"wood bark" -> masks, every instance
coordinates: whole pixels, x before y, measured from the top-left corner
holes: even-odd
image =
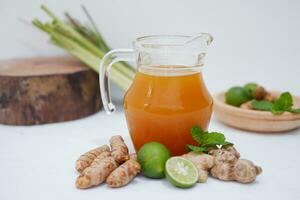
[[[100,109],[101,105],[99,89],[98,75],[74,58],[66,57],[50,57],[46,58],[35,58],[0,61],[0,123],[14,125],[28,125],[41,124],[65,121],[81,118],[94,113]]]

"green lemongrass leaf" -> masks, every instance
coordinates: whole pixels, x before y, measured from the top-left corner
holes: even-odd
[[[188,151],[199,152],[207,152],[208,150],[208,148],[206,147],[198,146],[190,145],[185,146],[187,147]]]
[[[86,27],[83,26],[78,20],[74,18],[67,12],[64,13],[68,23],[76,30],[84,36],[88,35],[86,33],[86,30],[87,32]]]
[[[48,16],[49,16],[53,19],[57,21],[61,21],[60,20],[53,12],[51,12],[47,6],[42,4],[41,6],[40,6],[43,11],[46,11],[44,12],[48,14]]]
[[[43,31],[49,34],[51,32],[51,28],[50,30],[49,27],[44,24],[39,20],[38,19],[34,19],[33,21],[32,19],[32,23],[34,26],[42,31]]]
[[[197,125],[196,125],[192,127],[190,131],[193,139],[199,144],[203,143],[202,142],[202,136],[204,133],[201,127]]]
[[[83,29],[82,30],[83,34],[89,39],[100,49],[105,52],[109,52],[110,50],[109,48],[104,45],[102,39],[100,38],[99,37],[97,33],[96,33],[92,30],[91,30],[89,25],[85,25]]]
[[[251,107],[254,109],[258,110],[271,111],[272,109],[273,103],[268,101],[263,100],[259,101],[257,100],[253,100],[251,103]]]
[[[65,16],[67,20],[68,23],[79,33],[84,37],[86,38],[95,45],[103,51],[106,52],[108,52],[108,50],[100,47],[104,46],[100,43],[102,42],[97,33],[96,33],[87,26],[82,25],[78,20],[72,17],[69,13],[65,12]]]
[[[89,21],[92,26],[92,29],[93,27],[95,34],[96,32],[98,36],[101,37],[100,31],[99,31],[97,26],[96,25],[96,24],[92,18],[88,11],[84,5],[81,5],[81,7],[82,9]]]
[[[103,57],[106,52],[103,52],[92,43],[86,38],[81,35],[77,30],[73,29],[73,28],[70,24],[63,22],[55,15],[44,5],[41,6],[41,7],[48,15],[54,19],[51,24],[53,29],[58,32],[73,40],[74,40],[87,49],[93,53],[101,58]]]
[[[40,20],[35,18],[35,19],[32,20],[32,24],[38,28],[42,29],[43,31],[43,26],[44,26],[42,22]]]
[[[90,31],[90,35],[94,35],[98,40],[98,44],[99,46],[102,50],[107,52],[111,50],[110,49],[103,38],[102,39],[102,35],[101,35],[99,30],[96,25],[96,24],[89,13],[85,6],[81,5],[83,6],[81,6],[85,14],[91,25],[92,29],[87,29]]]
[[[94,21],[86,7],[83,5],[81,6],[86,16],[90,23],[92,28],[89,28],[89,26],[86,26],[86,33],[90,39],[94,41],[94,42],[99,48],[105,52],[109,52],[111,50],[110,48],[105,41]],[[135,72],[131,65],[130,65],[125,62],[121,62],[122,64],[123,65],[130,69],[133,72]],[[134,78],[134,75],[133,77],[130,78]]]

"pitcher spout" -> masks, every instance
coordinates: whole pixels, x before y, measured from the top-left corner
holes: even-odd
[[[184,45],[188,45],[193,43],[197,43],[201,42],[203,45],[203,43],[207,45],[208,46],[212,43],[213,39],[213,37],[208,33],[199,33],[193,36],[190,36],[190,38],[188,38]]]

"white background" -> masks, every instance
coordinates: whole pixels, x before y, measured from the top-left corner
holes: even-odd
[[[85,19],[80,7],[81,3],[86,6],[97,23],[104,37],[112,48],[127,48],[131,46],[131,41],[138,36],[153,34],[190,34],[202,32],[211,33],[215,39],[208,54],[205,72],[205,79],[211,92],[216,92],[235,84],[242,84],[248,81],[256,81],[271,89],[288,90],[300,96],[300,68],[298,59],[300,58],[300,1],[294,0],[250,0],[246,1],[236,0],[219,1],[215,0],[115,0],[50,0],[46,1],[34,0],[0,0],[0,58],[4,58],[55,55],[61,54],[65,52],[47,44],[47,35],[20,21],[25,21],[29,22],[35,17],[46,20],[50,19],[38,8],[41,3],[45,4],[58,15],[62,15],[66,10],[78,18]],[[298,88],[292,87],[299,84]]]
[[[300,1],[285,0],[221,1],[211,0],[207,1],[195,0],[153,0],[149,1],[135,0],[93,0],[80,1],[76,0],[39,1],[35,0],[0,0],[0,59],[19,57],[43,56],[64,54],[63,51],[47,44],[47,36],[25,23],[36,17],[46,20],[46,15],[38,8],[42,1],[58,14],[66,10],[78,18],[84,18],[79,5],[86,5],[99,27],[104,37],[112,48],[126,48],[131,46],[131,42],[135,37],[150,34],[191,34],[201,32],[211,33],[215,39],[208,54],[204,77],[211,93],[216,93],[233,85],[253,81],[260,83],[268,88],[282,91],[287,90],[296,95],[300,95],[300,30]],[[30,127],[22,127],[0,126],[0,200],[15,199],[121,199],[125,197],[135,199],[235,199],[300,199],[299,184],[300,172],[300,133],[299,129],[285,134],[255,134],[229,128],[213,119],[209,129],[225,132],[228,139],[236,144],[242,155],[254,161],[263,167],[264,171],[255,183],[248,185],[233,183],[225,183],[212,179],[203,184],[188,190],[175,189],[165,181],[150,181],[140,177],[127,187],[116,190],[110,190],[103,186],[86,191],[76,190],[73,183],[76,175],[72,167],[78,155],[88,149],[107,141],[110,135],[114,133],[121,134],[129,139],[122,111],[112,116],[106,116],[103,111],[90,117],[72,122]]]

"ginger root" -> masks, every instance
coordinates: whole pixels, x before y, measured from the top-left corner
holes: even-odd
[[[114,159],[120,164],[127,160],[129,158],[127,145],[125,144],[123,138],[121,136],[117,135],[116,136],[112,136],[109,142],[110,142],[111,150],[111,154]]]
[[[137,174],[141,171],[141,167],[139,163],[137,162],[137,158],[136,154],[135,154],[128,156],[131,158],[128,160],[112,172],[108,177],[106,181],[107,185],[110,187],[114,188],[121,187],[126,185],[131,181],[132,181]]]
[[[263,87],[259,85],[258,85],[254,91],[253,94],[254,99],[259,100],[265,100],[271,102],[275,101],[276,99],[272,94]]]
[[[251,161],[244,159],[240,159],[240,153],[232,146],[224,147],[220,149],[212,149],[206,154],[204,153],[190,152],[181,156],[191,161],[195,165],[198,170],[199,177],[198,182],[202,183],[206,182],[208,177],[209,170],[212,176],[221,180],[230,181],[236,181],[242,183],[249,183],[254,181],[257,175],[258,175],[262,172],[262,168],[253,164]]]
[[[236,181],[242,183],[249,183],[254,181],[257,175],[258,175],[262,172],[262,168],[258,166],[255,166],[251,161],[244,159],[239,159],[235,164],[234,166],[233,175],[234,176]]]
[[[210,173],[211,171],[212,176],[222,180],[229,181],[235,180],[236,181],[242,183],[249,183],[254,181],[257,175],[258,175],[262,172],[262,168],[253,164],[251,161],[244,159],[239,159],[240,155],[234,147],[227,147],[229,148],[214,149],[209,151],[209,154],[215,157],[215,164],[211,169]]]
[[[91,165],[91,164],[97,156],[104,152],[106,152],[110,151],[109,145],[108,147],[106,144],[95,149],[89,151],[80,156],[76,162],[76,167],[75,165],[76,170],[80,173],[87,167]]]
[[[253,92],[253,95],[254,99],[259,100],[265,99],[263,98],[268,94],[269,94],[265,89],[265,88],[259,85],[258,84],[256,88]]]
[[[270,93],[267,93],[264,98],[264,100],[271,102],[273,102],[277,99]]]
[[[82,174],[77,177],[75,184],[77,188],[83,189],[88,188],[99,185],[105,181],[109,187],[115,188],[124,186],[134,179],[135,176],[141,171],[141,167],[137,160],[137,154],[132,154],[128,155],[128,149],[122,137],[118,135],[110,137],[112,138],[110,140],[111,152],[109,146],[105,145],[98,148],[92,150],[82,155],[76,162],[76,169]]]
[[[240,105],[240,108],[245,109],[252,109],[251,102],[253,101],[248,101]]]
[[[192,152],[190,152],[181,156],[189,160],[195,165],[198,170],[199,178],[198,177],[198,182],[203,183],[207,181],[208,177],[209,170],[214,166],[214,157],[210,155],[202,153]]]
[[[81,175],[77,178],[76,183],[76,187],[79,188],[83,189],[98,185],[105,181],[106,179],[110,174],[110,173],[118,167],[118,163],[115,160],[110,154],[109,152],[104,152],[98,156],[91,164],[90,166],[84,169]]]
[[[137,161],[137,154],[135,153],[133,153],[129,155],[129,159],[131,159]]]

